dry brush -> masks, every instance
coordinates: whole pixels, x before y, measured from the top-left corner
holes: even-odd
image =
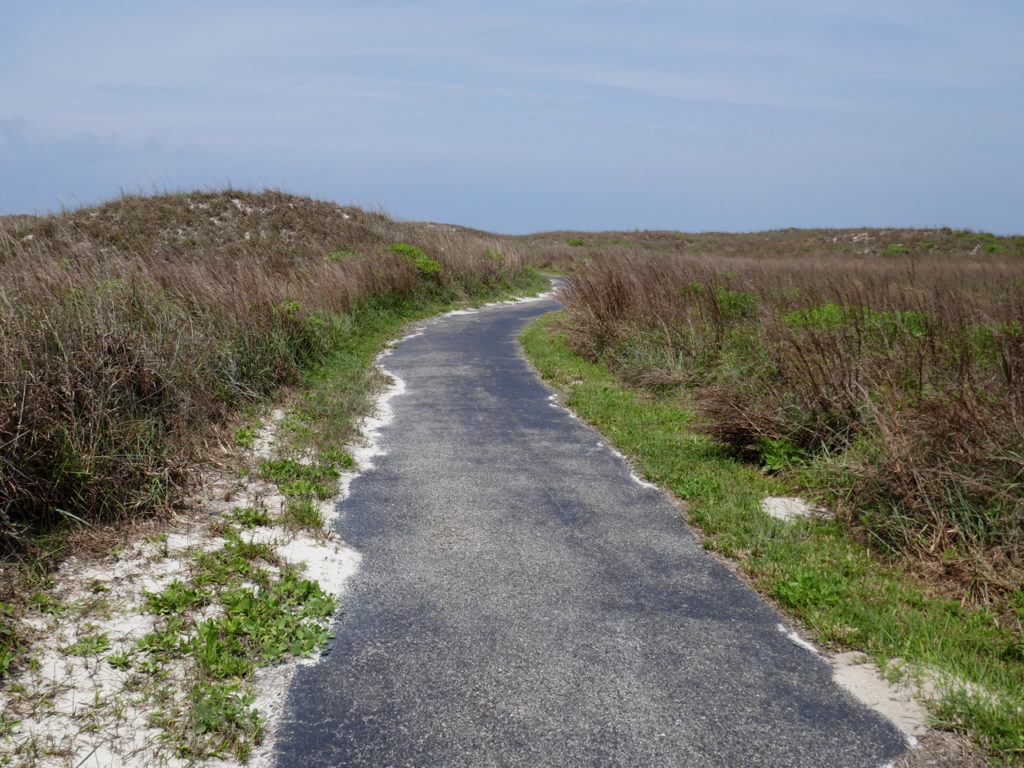
[[[1024,240],[963,231],[787,231],[746,235],[638,234],[627,247],[610,234],[590,237],[596,245],[579,250],[568,298],[573,343],[579,352],[609,364],[627,379],[656,389],[682,392],[698,406],[704,427],[739,456],[823,490],[865,542],[886,552],[907,555],[968,598],[984,603],[1020,593],[1024,557]]]
[[[182,471],[230,413],[280,387],[296,382],[304,370],[329,356],[359,315],[420,300],[450,301],[483,288],[497,288],[523,276],[523,263],[513,248],[500,251],[493,237],[448,226],[397,222],[383,215],[272,191],[257,193],[230,190],[144,197],[128,196],[99,206],[42,217],[7,217],[0,225],[0,549],[13,551],[63,518],[102,519],[148,512],[166,505],[183,479]]]

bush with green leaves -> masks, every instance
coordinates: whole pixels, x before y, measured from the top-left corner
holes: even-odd
[[[407,243],[397,243],[389,246],[388,250],[400,254],[409,260],[421,274],[426,275],[436,274],[442,271],[441,265],[436,261],[430,258],[424,253],[422,249]]]

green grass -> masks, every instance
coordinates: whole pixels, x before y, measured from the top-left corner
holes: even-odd
[[[318,505],[309,498],[297,498],[289,501],[282,515],[282,522],[290,529],[306,529],[316,533],[322,529],[325,521]]]
[[[693,413],[679,395],[665,397],[625,385],[604,368],[572,354],[558,315],[547,315],[528,326],[521,339],[527,355],[544,379],[565,393],[566,403],[584,420],[598,428],[633,461],[640,474],[686,500],[686,518],[707,533],[704,546],[736,561],[760,590],[798,617],[826,647],[863,650],[894,675],[900,670],[935,671],[941,679],[952,681],[932,712],[943,727],[968,731],[1005,765],[1024,765],[1024,649],[1019,635],[997,627],[991,614],[930,593],[899,568],[867,553],[838,522],[806,520],[789,523],[773,519],[758,508],[762,496],[787,492],[777,479],[727,457],[726,450],[695,430]]]

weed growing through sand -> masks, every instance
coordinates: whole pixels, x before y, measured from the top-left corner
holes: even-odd
[[[16,631],[13,606],[0,602],[0,678],[4,677],[12,664],[22,651],[23,647]]]
[[[248,449],[252,447],[256,439],[258,432],[266,426],[261,422],[258,421],[254,423],[244,425],[236,430],[235,435],[235,441],[238,446]]]
[[[145,608],[148,612],[158,615],[171,615],[194,609],[207,603],[209,599],[209,595],[199,588],[186,585],[180,579],[176,579],[159,593],[153,593],[143,590],[143,596],[145,600]]]
[[[282,521],[290,528],[304,528],[319,532],[323,525],[323,516],[317,504],[308,498],[291,499],[283,511]]]
[[[106,633],[98,633],[79,638],[76,643],[63,649],[64,652],[74,656],[94,656],[109,650],[111,643]]]
[[[70,608],[66,605],[55,599],[52,595],[47,592],[36,592],[29,598],[29,604],[41,613],[53,616],[59,616],[65,614]]]
[[[259,471],[266,478],[278,484],[293,482],[302,480],[312,482],[316,482],[335,479],[339,476],[337,471],[331,464],[303,464],[293,459],[275,459],[262,461],[259,465]]]
[[[187,725],[178,736],[178,751],[183,757],[194,758],[232,754],[243,762],[247,760],[254,744],[259,743],[262,733],[262,720],[252,705],[256,698],[236,682],[221,683],[201,680],[195,683],[189,696],[190,714]],[[214,746],[211,750],[210,737],[214,737]]]
[[[320,482],[304,478],[280,484],[279,488],[284,495],[292,497],[309,498],[314,498],[320,500],[327,499],[336,494],[336,489],[331,483],[325,482]]]
[[[129,651],[123,651],[110,654],[106,657],[106,662],[116,669],[124,671],[128,669],[131,665],[132,653]]]
[[[349,470],[355,468],[355,462],[353,457],[349,453],[334,446],[330,446],[320,452],[320,460],[322,464],[338,467],[342,469]]]
[[[253,528],[261,526],[268,526],[272,523],[268,510],[261,508],[239,508],[230,513],[230,517],[244,528]]]
[[[283,494],[290,497],[326,499],[336,494],[335,482],[339,475],[338,469],[331,463],[303,464],[291,459],[282,459],[262,462],[259,467],[261,474],[276,483]]]
[[[248,542],[230,527],[219,550],[194,552],[191,556],[191,581],[174,580],[159,593],[144,592],[144,610],[158,617],[156,628],[144,636],[132,649],[106,657],[109,664],[125,670],[132,665],[147,681],[142,684],[144,696],[155,704],[154,722],[164,730],[167,742],[180,754],[194,759],[231,754],[242,761],[262,737],[262,720],[252,706],[254,699],[244,684],[258,666],[277,662],[288,655],[307,656],[327,639],[325,620],[335,609],[337,603],[314,582],[302,578],[298,567],[281,563],[272,544]],[[165,685],[165,669],[185,657],[193,664],[191,692],[181,703]],[[217,606],[216,616],[198,621],[194,618],[207,606]]]

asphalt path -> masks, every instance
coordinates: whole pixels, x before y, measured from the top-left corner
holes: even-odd
[[[354,482],[341,510],[338,533],[364,556],[342,602],[328,656],[296,673],[274,753],[278,766],[808,766],[881,766],[906,750],[902,736],[893,726],[833,684],[829,665],[779,632],[780,616],[696,544],[676,508],[659,490],[641,484],[598,434],[555,405],[514,341],[526,322],[559,306],[548,299],[444,317],[402,342],[382,361],[389,372],[405,381],[406,392],[391,399],[395,419],[381,431],[387,454]]]

